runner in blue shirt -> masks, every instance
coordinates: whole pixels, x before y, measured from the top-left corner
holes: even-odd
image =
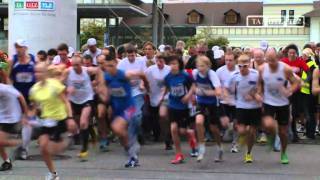
[[[169,64],[171,68],[171,72],[165,78],[165,82],[166,90],[161,99],[163,100],[166,92],[169,92],[169,104],[168,102],[169,119],[171,123],[171,132],[173,140],[176,150],[176,154],[175,158],[170,162],[173,164],[178,164],[183,162],[184,158],[181,148],[180,143],[179,132],[184,135],[187,135],[186,129],[190,123],[189,120],[189,109],[188,104],[192,95],[192,88],[194,87],[193,80],[183,69],[184,67],[183,62],[181,58],[177,56],[171,56],[167,59],[169,59]]]
[[[107,94],[110,96],[103,95],[102,99],[108,100],[111,105],[113,113],[112,118],[113,120],[111,126],[114,132],[120,139],[122,144],[127,152],[128,152],[129,158],[128,162],[125,165],[125,167],[134,167],[138,166],[138,154],[140,146],[137,140],[138,131],[137,130],[134,115],[136,110],[134,107],[134,101],[132,96],[131,91],[130,79],[135,78],[141,78],[147,90],[149,87],[148,82],[143,72],[137,71],[130,71],[125,72],[117,69],[117,60],[107,55],[105,65],[105,79],[107,87]]]

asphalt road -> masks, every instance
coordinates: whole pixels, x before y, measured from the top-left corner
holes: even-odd
[[[178,165],[173,165],[169,163],[171,159],[174,155],[174,151],[165,151],[161,143],[154,144],[143,146],[141,151],[140,162],[141,166],[133,169],[127,169],[123,167],[126,158],[122,149],[118,144],[112,144],[109,152],[103,153],[99,152],[96,148],[91,147],[89,160],[86,162],[80,162],[76,155],[80,148],[79,146],[74,150],[65,152],[68,158],[55,161],[61,180],[70,180],[113,179],[117,180],[122,179],[128,179],[132,180],[137,179],[179,179],[194,180],[217,179],[221,180],[226,179],[246,180],[251,179],[276,180],[281,179],[300,180],[305,179],[316,180],[320,180],[320,145],[315,145],[318,143],[300,144],[290,144],[288,150],[288,154],[290,161],[290,165],[282,165],[279,163],[280,157],[280,153],[273,152],[268,151],[266,146],[256,145],[253,150],[254,162],[251,164],[244,164],[242,160],[245,148],[239,153],[235,154],[229,153],[230,144],[224,144],[225,151],[224,162],[220,163],[214,163],[214,157],[216,148],[212,144],[208,144],[205,160],[200,163],[196,162],[196,159],[187,156],[185,163]],[[47,172],[44,162],[38,160],[37,156],[40,155],[35,144],[31,148],[32,160],[22,161],[14,161],[14,170],[7,172],[0,172],[0,180],[4,179],[21,180],[37,180],[43,179]],[[184,143],[184,149],[186,155],[189,150],[188,146]]]

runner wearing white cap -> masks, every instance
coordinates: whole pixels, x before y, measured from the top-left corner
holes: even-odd
[[[87,45],[88,49],[89,50],[85,51],[83,55],[90,55],[93,59],[93,64],[96,65],[97,65],[97,58],[96,60],[97,56],[99,56],[102,52],[102,50],[98,48],[97,47],[97,40],[94,38],[89,38],[87,41]]]

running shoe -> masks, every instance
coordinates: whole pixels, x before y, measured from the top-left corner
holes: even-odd
[[[305,131],[305,127],[303,125],[299,125],[301,126],[297,128],[297,132],[300,133],[304,133]]]
[[[267,143],[267,137],[265,133],[261,133],[259,138],[258,138],[257,142],[263,144]]]
[[[27,160],[28,153],[26,149],[22,148],[21,147],[20,156],[20,160]]]
[[[88,160],[89,152],[87,151],[83,152],[80,152],[78,155],[78,156],[81,160],[82,161],[87,161]]]
[[[139,162],[137,158],[131,157],[125,165],[126,168],[131,168],[139,166]]]
[[[197,149],[196,150],[195,148],[191,150],[190,155],[192,157],[198,157],[199,153]]]
[[[320,135],[319,126],[316,126],[316,130],[315,131],[316,135]]]
[[[109,145],[109,141],[106,139],[101,139],[99,145],[100,143],[99,148],[101,152],[105,152],[109,151],[108,146]]]
[[[57,173],[53,173],[49,172],[46,177],[45,180],[59,180],[60,179]]]
[[[12,169],[12,164],[10,159],[10,162],[5,161],[5,163],[4,161],[0,168],[0,171],[7,171]]]
[[[166,143],[165,146],[165,150],[172,150],[173,148],[171,144],[172,143]]]
[[[176,154],[175,158],[172,160],[171,159],[171,164],[179,164],[183,163],[184,159],[184,158],[183,154]]]
[[[289,160],[287,154],[285,153],[281,153],[281,161],[280,159],[281,163],[282,164],[289,164]]]
[[[233,144],[230,150],[231,153],[238,153],[239,151],[238,146],[235,144]]]
[[[253,162],[253,158],[252,154],[246,153],[244,158],[244,162],[247,163],[252,163]]]
[[[216,163],[224,161],[223,160],[223,150],[221,149],[222,150],[218,150],[217,155],[216,159],[215,157],[215,162],[218,162]]]

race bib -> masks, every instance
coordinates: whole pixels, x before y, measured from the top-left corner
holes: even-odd
[[[280,91],[278,90],[280,89],[272,88],[268,88],[267,90],[270,94],[272,96],[276,97],[280,97],[281,95]]]
[[[16,76],[16,81],[20,83],[31,83],[33,79],[33,77],[32,73],[26,72],[19,72],[21,73],[17,73]]]
[[[73,81],[72,83],[74,88],[78,90],[80,89],[84,89],[85,85],[84,86],[84,81],[78,80],[80,81]]]
[[[118,97],[125,97],[126,95],[126,90],[125,92],[124,88],[120,87],[118,88],[111,88],[111,96]]]
[[[171,95],[176,97],[180,97],[185,95],[185,88],[183,84],[179,84],[179,85],[171,87],[171,92],[170,90]]]

